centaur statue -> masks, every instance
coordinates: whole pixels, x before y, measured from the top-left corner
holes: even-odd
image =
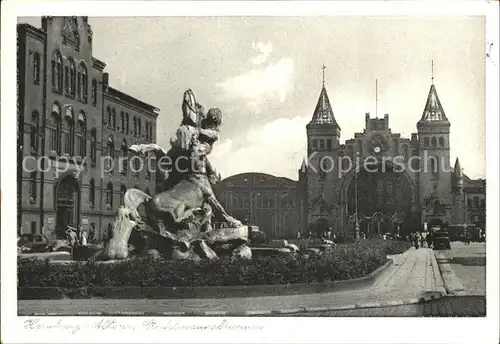
[[[112,237],[101,256],[107,259],[122,259],[129,256],[129,244],[140,250],[155,248],[167,258],[217,258],[216,251],[221,252],[221,246],[227,253],[250,257],[251,251],[246,245],[248,238],[247,227],[227,213],[214,194],[211,186],[221,179],[211,165],[207,157],[211,153],[213,145],[219,138],[219,128],[222,123],[222,112],[217,108],[212,108],[205,113],[203,106],[197,103],[193,91],[189,89],[183,95],[182,110],[183,118],[180,126],[171,141],[171,149],[167,152],[156,144],[132,145],[129,150],[143,157],[154,156],[165,175],[161,192],[152,197],[137,189],[128,189],[124,197],[124,205],[119,210],[112,227]],[[226,225],[221,229],[213,229],[211,225],[212,218]]]

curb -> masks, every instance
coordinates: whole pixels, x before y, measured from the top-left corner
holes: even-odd
[[[447,294],[443,291],[431,292],[421,297],[410,298],[402,300],[394,300],[382,302],[360,303],[340,306],[322,307],[308,307],[288,309],[270,310],[233,311],[185,311],[157,312],[122,312],[118,313],[108,312],[79,312],[72,315],[81,316],[142,316],[155,317],[166,316],[170,317],[181,316],[231,316],[235,317],[240,316],[276,316],[288,314],[294,314],[298,316],[305,313],[348,310],[370,308],[376,308],[405,305],[422,303],[441,298]],[[65,314],[51,313],[30,313],[21,315],[26,316],[36,316],[47,315],[60,316]]]
[[[289,284],[242,286],[185,287],[94,287],[72,288],[48,287],[18,287],[18,300],[51,299],[87,299],[97,297],[107,299],[181,299],[225,298],[275,296],[310,294],[317,294],[338,291],[367,288],[372,286],[376,281],[393,264],[393,260],[388,259],[386,263],[366,276],[360,278],[349,280],[318,283]]]
[[[464,287],[460,280],[457,278],[451,267],[448,263],[438,263],[437,260],[450,259],[442,253],[434,252],[434,259],[438,265],[438,267],[442,281],[444,289],[446,290],[447,294],[459,296],[462,295],[467,295]]]

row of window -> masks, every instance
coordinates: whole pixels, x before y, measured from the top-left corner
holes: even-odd
[[[56,50],[53,55],[51,62],[52,88],[54,92],[62,94],[64,89],[64,95],[72,98],[76,98],[82,102],[87,104],[88,96],[88,70],[84,62],[82,60],[77,67],[75,61],[72,57],[63,58],[60,52]],[[40,83],[41,63],[41,55],[37,52],[32,52],[32,78],[34,83],[38,85]],[[97,106],[98,83],[96,79],[92,79],[92,105]]]
[[[63,94],[63,88],[65,95],[79,100],[84,103],[87,103],[88,95],[88,70],[84,62],[82,60],[77,67],[75,60],[71,57],[63,57],[59,51],[55,51],[52,57],[51,65],[52,77],[52,91]],[[92,81],[92,101],[93,105],[97,105],[97,82],[94,78]],[[37,72],[39,75],[39,66]]]
[[[113,130],[119,130],[123,133],[135,137],[142,137],[143,133],[142,129],[143,129],[141,118],[133,116],[132,121],[132,130],[130,127],[130,121],[129,114],[123,111],[120,112],[120,126],[117,126],[116,109],[109,106],[107,108],[107,114],[104,118],[104,124],[109,128]],[[144,132],[147,143],[153,140],[153,123],[151,122],[145,121],[144,126]]]
[[[330,150],[332,149],[332,139],[312,139],[311,142],[312,149],[316,149],[323,150],[325,149]]]
[[[275,209],[275,201],[274,196],[256,194],[254,198],[254,203],[256,208],[263,209]],[[250,203],[249,198],[241,195],[234,195],[228,199],[227,207],[233,208],[246,209],[250,207]],[[281,199],[281,206],[287,208],[292,208],[296,206],[296,202],[291,196],[286,196]]]
[[[467,203],[467,207],[470,208],[485,208],[485,198],[481,199],[477,196],[476,196],[471,199],[472,198],[468,198]]]
[[[29,186],[30,200],[31,202],[35,202],[37,198],[37,171],[31,173]],[[95,197],[96,193],[95,186],[95,180],[91,178],[89,186],[89,199],[88,199],[90,207],[95,207]],[[110,181],[107,185],[105,190],[106,194],[106,204],[109,208],[113,206],[113,185]],[[127,187],[124,185],[120,185],[120,205],[123,205],[123,200]],[[151,195],[149,188],[145,189],[146,194]],[[140,187],[136,186],[134,187],[138,189]]]
[[[105,169],[111,174],[115,171],[114,164],[116,156],[115,155],[116,152],[115,149],[114,139],[112,135],[110,135],[107,142],[106,146],[103,150],[102,154],[106,157],[105,162],[106,164]],[[121,164],[119,167],[118,172],[123,175],[128,175],[129,157],[129,151],[127,142],[124,138],[121,145]],[[151,172],[149,168],[150,166],[145,161],[141,168],[141,159],[133,159],[133,166],[137,178],[140,173],[140,169],[144,169],[146,173],[146,179],[149,180],[151,179]]]
[[[424,137],[424,146],[427,147],[431,146],[433,147],[437,147],[439,141],[439,146],[441,147],[445,147],[445,141],[444,137],[439,137],[439,139],[433,136],[432,138],[426,137]]]

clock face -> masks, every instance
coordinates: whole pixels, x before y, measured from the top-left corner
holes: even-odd
[[[372,147],[372,151],[376,154],[380,154],[388,150],[388,145],[386,140],[382,135],[378,134],[374,134],[371,139],[370,143]]]

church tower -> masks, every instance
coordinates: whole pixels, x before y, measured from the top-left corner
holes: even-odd
[[[466,204],[464,190],[464,185],[463,170],[459,161],[458,157],[457,157],[452,174],[452,193],[454,210],[452,220],[453,224],[460,224],[466,222]]]
[[[437,91],[432,78],[432,82],[422,116],[420,120],[417,124],[418,136],[419,140],[420,162],[419,174],[421,203],[425,215],[437,218],[441,218],[442,222],[447,222],[450,216],[450,207],[453,201],[451,193],[450,144],[449,146],[450,123],[446,116],[438,96]]]
[[[323,85],[311,120],[306,127],[308,144],[307,145],[308,160],[307,169],[307,190],[308,224],[322,223],[322,227],[332,227],[333,231],[338,231],[336,218],[339,211],[337,197],[339,194],[337,179],[338,181],[338,154],[340,147],[340,135],[341,129],[335,118],[325,86],[323,76]]]

